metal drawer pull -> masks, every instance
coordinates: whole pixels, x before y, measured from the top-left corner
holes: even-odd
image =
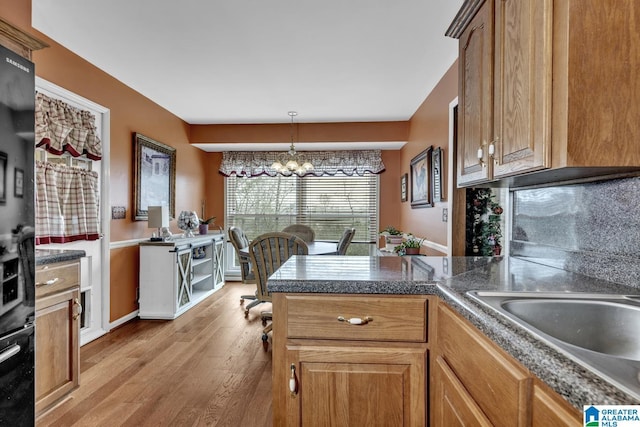
[[[298,389],[297,380],[295,372],[295,364],[291,363],[291,375],[289,381],[289,388],[291,396],[291,397],[295,397],[297,393]]]
[[[61,279],[57,278],[55,278],[53,279],[48,280],[45,282],[40,282],[36,283],[36,286],[51,285],[52,285],[59,281]]]
[[[352,325],[364,325],[372,321],[374,319],[373,318],[369,316],[365,316],[364,318],[354,318],[346,319],[342,316],[338,316],[337,320],[341,322],[345,322]]]

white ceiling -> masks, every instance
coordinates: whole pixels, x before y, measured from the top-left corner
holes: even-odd
[[[289,123],[288,110],[298,111],[297,122],[404,121],[410,118],[457,57],[457,41],[443,35],[464,0],[225,0],[32,0],[32,21],[35,28],[190,124]]]

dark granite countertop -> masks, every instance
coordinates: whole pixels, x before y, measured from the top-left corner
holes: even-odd
[[[271,292],[304,293],[419,294],[437,295],[466,318],[493,341],[580,410],[586,404],[640,404],[640,397],[628,393],[554,349],[514,322],[477,302],[466,294],[470,290],[534,292],[578,292],[608,294],[640,294],[640,289],[628,287],[516,258],[500,257],[492,258],[454,257],[395,257],[293,256],[267,281]]]
[[[86,256],[85,251],[81,250],[73,250],[51,249],[35,249],[35,257],[36,265],[44,265],[67,261],[73,261]]]

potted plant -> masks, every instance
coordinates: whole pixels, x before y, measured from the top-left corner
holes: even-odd
[[[403,239],[403,232],[399,230],[393,226],[389,225],[378,234],[385,237],[385,246],[388,251],[394,251],[395,247],[401,244]]]
[[[199,219],[199,234],[204,235],[208,234],[209,226],[211,224],[215,222],[216,217],[211,217],[207,219]]]
[[[409,234],[406,239],[399,245],[394,248],[394,251],[401,255],[415,255],[419,254],[422,243],[424,239],[417,238],[411,234]]]

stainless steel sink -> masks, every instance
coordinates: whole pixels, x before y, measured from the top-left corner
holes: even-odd
[[[640,399],[640,296],[631,296],[588,294],[498,292],[471,291],[468,295],[518,324],[540,339],[575,361],[607,379]]]

